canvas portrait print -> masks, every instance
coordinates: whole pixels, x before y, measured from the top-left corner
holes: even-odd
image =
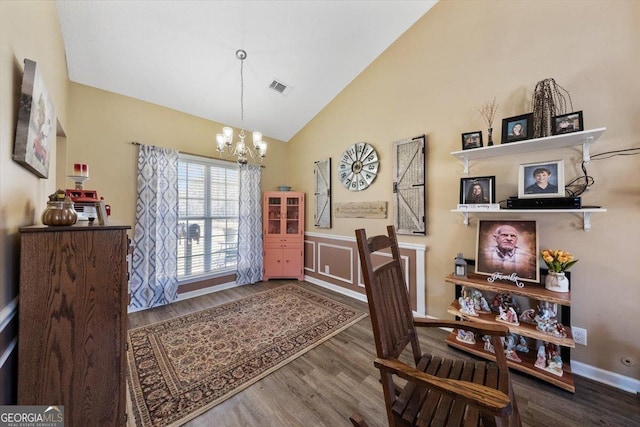
[[[47,178],[52,147],[56,133],[56,119],[54,107],[47,91],[43,80],[34,61],[25,58],[24,63],[24,72],[14,147],[13,160],[17,162],[40,178]]]
[[[539,271],[537,221],[513,220],[478,220],[476,273],[487,275],[498,273],[505,276],[516,274],[519,280],[533,282],[540,282]]]

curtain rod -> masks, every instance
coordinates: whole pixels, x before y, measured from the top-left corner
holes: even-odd
[[[214,157],[198,154],[191,153],[182,151],[179,151],[179,153],[194,156],[203,157],[209,159],[227,162],[232,163],[237,163],[231,160]],[[138,146],[142,145],[142,143],[135,141],[131,141],[130,144]],[[266,168],[266,166],[264,165],[258,165],[262,168]]]

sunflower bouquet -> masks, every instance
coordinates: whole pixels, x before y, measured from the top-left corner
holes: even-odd
[[[558,273],[566,271],[578,261],[578,259],[574,259],[574,257],[571,253],[561,250],[556,250],[546,249],[541,251],[541,255],[549,270]]]

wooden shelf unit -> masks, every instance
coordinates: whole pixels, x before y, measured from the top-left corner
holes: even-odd
[[[509,282],[502,282],[497,280],[491,283],[487,281],[488,276],[472,273],[468,273],[466,278],[457,277],[450,273],[444,280],[456,286],[456,298],[460,295],[462,286],[473,288],[483,291],[496,292],[503,292],[540,301],[546,301],[558,304],[561,312],[561,317],[567,336],[563,338],[553,336],[537,330],[536,326],[522,322],[518,325],[513,325],[495,320],[496,313],[484,314],[477,316],[471,316],[460,312],[457,299],[452,302],[448,308],[448,312],[466,321],[488,324],[499,324],[508,326],[510,332],[530,338],[547,342],[561,346],[561,355],[563,362],[563,373],[561,377],[547,371],[534,366],[537,351],[530,349],[529,353],[516,353],[522,359],[521,363],[508,360],[508,364],[511,368],[531,375],[553,384],[563,389],[575,393],[575,388],[570,363],[570,348],[575,348],[575,344],[570,327],[570,315],[571,297],[570,292],[560,293],[547,290],[543,285],[534,283],[525,283],[525,287],[521,288]],[[476,345],[464,343],[456,339],[456,329],[447,338],[446,343],[451,346],[490,360],[495,360],[495,356],[491,353],[484,350],[482,341],[476,337]]]
[[[531,350],[527,353],[518,352],[518,356],[523,361],[520,363],[507,359],[507,363],[509,367],[515,370],[520,371],[541,379],[569,392],[575,393],[574,381],[570,365],[563,361],[563,374],[561,377],[540,368],[535,367],[536,352]],[[477,339],[475,344],[469,344],[456,340],[456,329],[447,336],[446,341],[447,345],[469,353],[482,358],[495,361],[495,354],[483,350],[484,342]]]

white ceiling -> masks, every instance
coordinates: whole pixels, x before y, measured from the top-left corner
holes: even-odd
[[[261,130],[265,136],[288,141],[379,55],[434,5],[437,1],[385,1],[381,0],[341,1],[202,1],[154,0],[138,1],[97,1],[57,0],[57,7],[71,81],[149,102],[240,128],[240,62],[235,55],[236,50],[245,49],[248,55],[244,63],[244,127],[248,130]],[[283,95],[268,88],[274,79],[287,84],[290,88]]]

